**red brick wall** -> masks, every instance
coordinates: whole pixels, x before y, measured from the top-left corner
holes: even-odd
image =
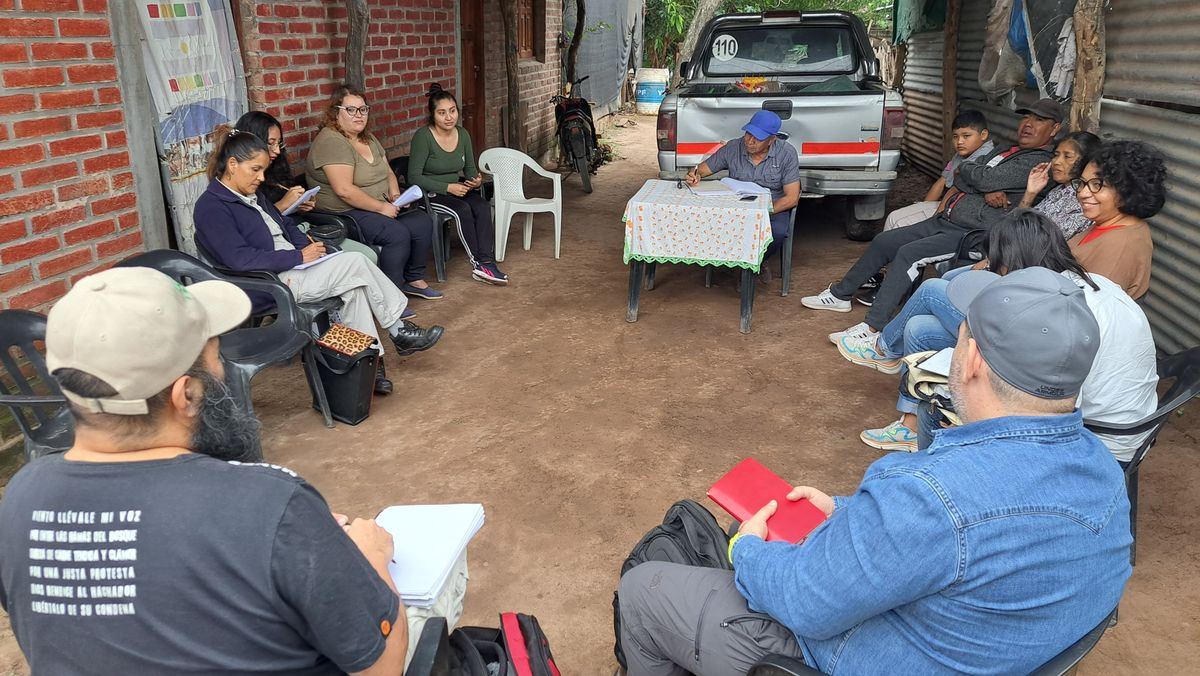
[[[0,0],[0,171],[0,308],[41,308],[61,296],[79,276],[108,266],[143,246],[136,205],[108,13],[108,0]]]
[[[281,120],[293,168],[300,169],[328,101],[329,94],[344,78],[343,58],[348,27],[343,0],[297,0],[289,2],[239,0],[241,38],[252,108],[268,111]],[[453,92],[456,84],[455,0],[370,0],[371,16],[364,66],[372,129],[390,154],[406,154],[410,137],[426,120],[427,85],[435,81]]]
[[[561,56],[557,37],[562,31],[562,9],[560,0],[545,0],[545,35],[540,38],[546,40],[545,62],[532,58],[521,59],[518,67],[522,107],[525,119],[524,123],[527,154],[542,160],[553,148],[555,130],[553,109],[547,101],[561,89]],[[499,0],[485,0],[486,52],[485,89],[486,93],[488,146],[500,145],[503,134],[501,127],[502,113],[507,105],[507,82],[504,49],[504,29]]]

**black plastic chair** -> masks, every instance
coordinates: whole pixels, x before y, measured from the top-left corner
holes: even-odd
[[[1116,613],[1116,608],[1080,639],[1063,651],[1033,671],[1029,676],[1063,676],[1074,673],[1078,664],[1098,643]],[[811,676],[823,673],[810,667],[799,659],[781,655],[769,655],[759,661],[747,672],[747,676]]]
[[[333,427],[328,402],[315,365],[315,344],[303,317],[286,285],[274,280],[223,276],[210,266],[181,252],[163,249],[136,255],[118,263],[118,267],[148,267],[162,272],[183,285],[201,281],[220,280],[231,282],[244,290],[265,292],[273,297],[276,307],[276,319],[270,325],[237,329],[221,337],[221,355],[225,366],[227,386],[252,412],[251,379],[268,366],[282,364],[304,351],[306,359],[305,373],[319,408],[326,417],[327,426]],[[261,448],[255,448],[256,460],[262,460]]]
[[[450,239],[445,231],[453,221],[457,226],[457,215],[450,209],[431,203],[428,194],[423,192],[420,208],[430,215],[432,226],[435,272],[438,282],[446,281],[446,264],[450,256]],[[402,189],[408,188],[407,175],[409,160],[409,156],[401,156],[390,160],[389,165],[399,182]]]
[[[1093,432],[1119,436],[1137,435],[1150,431],[1125,468],[1125,476],[1130,508],[1130,525],[1133,541],[1130,551],[1130,563],[1135,566],[1136,556],[1136,531],[1138,495],[1138,483],[1140,466],[1172,413],[1200,394],[1200,345],[1162,358],[1156,364],[1160,381],[1173,380],[1172,384],[1159,399],[1159,405],[1155,412],[1143,420],[1126,424],[1111,424],[1085,420],[1084,425]]]
[[[39,351],[36,344],[45,340],[47,317],[27,310],[5,310],[0,313],[0,404],[7,406],[24,435],[24,457],[27,462],[42,456],[67,451],[74,442],[73,422],[66,400],[57,382],[48,371],[43,353]],[[17,350],[26,363],[25,370],[13,350]]]
[[[406,676],[450,676],[452,665],[446,618],[441,617],[431,617],[425,623],[408,666],[404,672]]]
[[[332,324],[330,313],[340,309],[343,304],[339,297],[330,297],[319,301],[303,303],[296,302],[295,306],[302,318],[303,325],[315,342]],[[201,261],[213,267],[217,272],[226,277],[235,278],[263,279],[283,284],[276,273],[264,270],[238,271],[223,266],[217,263],[215,258],[196,237],[194,242]],[[316,347],[312,345],[305,349],[303,360],[305,371],[311,381],[319,382],[320,376],[315,367]],[[324,393],[313,393],[324,419],[326,427],[333,428],[334,424]],[[276,310],[273,306],[269,311],[261,312],[252,317],[256,326],[266,317],[278,315]]]

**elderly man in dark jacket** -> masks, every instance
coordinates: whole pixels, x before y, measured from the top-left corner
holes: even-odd
[[[944,210],[927,220],[910,226],[883,232],[874,239],[866,252],[842,279],[817,295],[803,298],[801,303],[807,308],[846,312],[851,310],[850,299],[860,286],[886,266],[888,270],[863,323],[832,336],[832,340],[847,334],[869,335],[878,331],[888,322],[909,288],[921,273],[922,265],[947,259],[955,254],[964,234],[972,230],[988,228],[1022,198],[1031,168],[1052,158],[1051,143],[1060,129],[1063,115],[1060,105],[1052,99],[1043,99],[1016,112],[1025,114],[1018,128],[1017,145],[1007,148],[998,146],[993,152],[976,161],[963,163],[954,180],[955,190],[946,197]]]

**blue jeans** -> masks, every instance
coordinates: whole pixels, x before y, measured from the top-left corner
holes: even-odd
[[[965,316],[950,301],[947,294],[948,278],[927,279],[908,300],[898,315],[885,326],[880,335],[879,345],[884,352],[884,356],[892,358],[929,350],[938,350],[956,345],[958,329]],[[896,407],[900,413],[916,413],[917,401],[908,396],[904,389],[907,367],[901,367],[900,391]],[[952,278],[955,271],[947,274]]]

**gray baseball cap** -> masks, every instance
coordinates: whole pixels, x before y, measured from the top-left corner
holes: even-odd
[[[1002,277],[988,271],[968,271],[953,279],[948,286],[949,299],[966,317],[966,321],[983,357],[992,372],[1017,389],[1039,398],[1060,399],[1077,396],[1090,371],[1100,343],[1100,329],[1086,302],[1084,291],[1066,276],[1041,267],[1032,267],[1016,271]]]

